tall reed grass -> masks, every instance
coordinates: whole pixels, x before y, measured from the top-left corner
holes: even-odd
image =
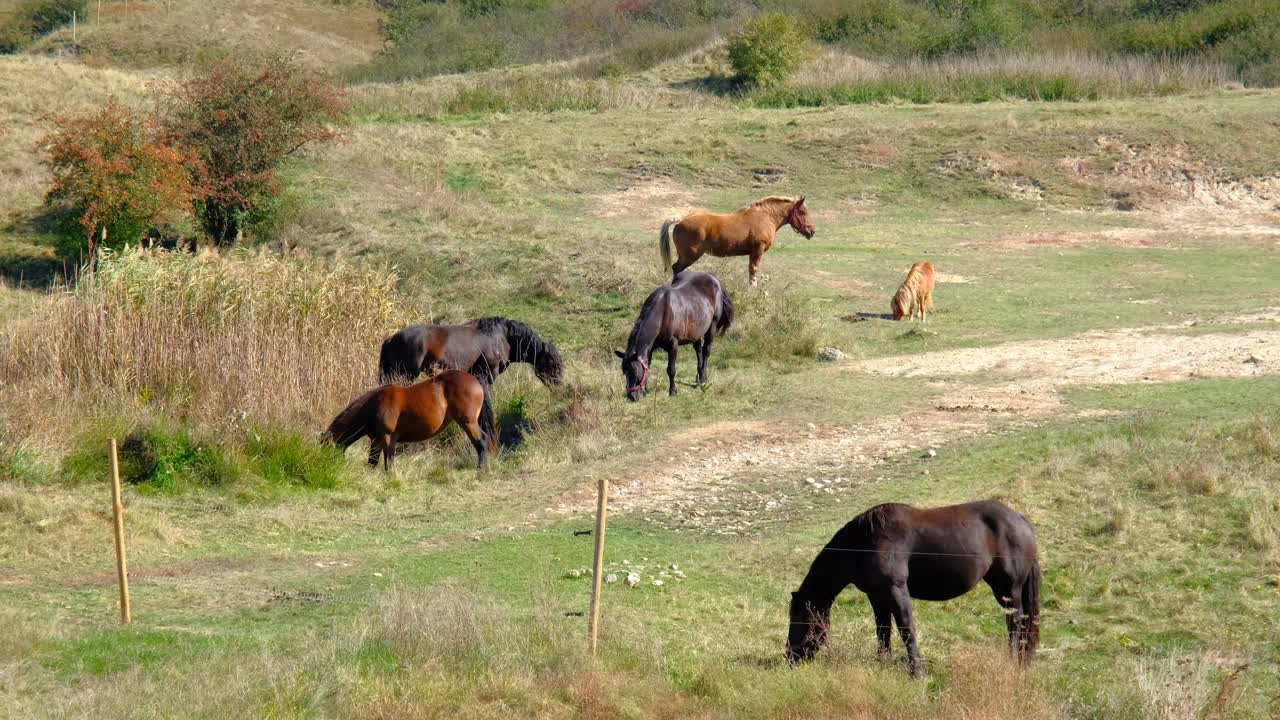
[[[306,432],[319,429],[359,391],[376,383],[376,359],[380,340],[403,323],[410,314],[399,298],[395,272],[340,262],[330,263],[286,257],[265,251],[224,254],[127,251],[103,256],[97,272],[53,294],[29,321],[0,329],[0,383],[7,389],[0,401],[0,418],[9,438],[37,447],[73,433],[94,418],[164,417],[203,433],[217,433],[259,422]]]

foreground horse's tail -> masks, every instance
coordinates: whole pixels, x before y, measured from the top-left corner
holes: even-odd
[[[730,327],[732,323],[734,314],[734,309],[731,297],[727,290],[721,286],[719,295],[720,295],[719,317],[716,323],[715,327],[717,335],[723,335]]]
[[[661,258],[665,271],[671,270],[673,264],[672,259],[671,238],[670,227],[679,222],[681,218],[677,217],[673,217],[664,222],[661,228],[659,239],[659,249]]]
[[[1023,588],[1022,599],[1022,606],[1025,617],[1025,624],[1023,632],[1023,646],[1025,650],[1025,657],[1029,659],[1035,652],[1038,647],[1040,639],[1040,604],[1041,570],[1037,557],[1033,562],[1029,576]]]
[[[488,385],[482,382],[483,401],[478,418],[478,423],[482,436],[482,440],[486,445],[489,452],[495,454],[499,452],[499,440]]]
[[[337,415],[328,428],[321,436],[321,441],[333,444],[344,450],[356,441],[368,433],[369,406],[376,404],[381,387],[363,393]]]

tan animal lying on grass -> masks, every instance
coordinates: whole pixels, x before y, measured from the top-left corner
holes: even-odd
[[[906,318],[914,319],[918,312],[923,323],[926,321],[926,311],[932,307],[932,293],[934,286],[934,271],[930,262],[922,261],[913,264],[907,276],[891,302],[891,312],[895,321]]]

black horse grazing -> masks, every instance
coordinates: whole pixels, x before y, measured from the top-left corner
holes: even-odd
[[[817,556],[799,590],[792,595],[786,657],[792,662],[810,659],[826,641],[832,603],[850,582],[867,595],[874,613],[880,656],[885,659],[890,653],[891,620],[896,623],[906,648],[913,678],[923,673],[912,614],[911,598],[939,601],[957,598],[985,580],[1006,614],[1011,652],[1026,663],[1038,648],[1041,577],[1033,528],[1025,517],[997,501],[988,500],[932,509],[918,509],[904,504],[883,504],[872,508],[845,525]]]
[[[485,317],[460,326],[416,325],[404,328],[384,341],[380,353],[380,383],[409,382],[422,373],[432,374],[437,369],[459,369],[469,373],[488,386],[514,361],[533,364],[535,376],[547,386],[563,383],[563,363],[558,349],[551,343],[544,341],[529,326],[517,321],[499,317]]]
[[[678,345],[692,343],[697,355],[697,384],[706,383],[706,368],[714,335],[723,333],[731,326],[733,315],[732,299],[720,282],[713,274],[686,270],[677,274],[671,284],[656,289],[646,300],[630,335],[626,352],[614,351],[622,361],[622,370],[627,383],[627,399],[638,401],[645,393],[654,349],[664,349],[668,355],[669,395],[677,395],[675,376]]]

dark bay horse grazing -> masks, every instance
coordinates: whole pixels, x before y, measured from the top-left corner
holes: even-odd
[[[668,356],[669,395],[677,395],[675,376],[678,345],[692,343],[697,355],[697,384],[706,383],[706,370],[713,337],[718,334],[722,335],[732,324],[733,306],[730,295],[715,276],[709,273],[685,271],[676,275],[671,284],[656,289],[646,300],[630,335],[626,352],[614,351],[622,361],[622,370],[627,383],[627,399],[638,401],[645,393],[654,349],[664,349]]]
[[[551,343],[545,341],[526,325],[514,320],[497,317],[485,317],[460,326],[430,325],[416,325],[404,328],[384,341],[380,353],[380,380],[383,384],[399,381],[410,381],[422,373],[431,374],[435,369],[449,368],[463,370],[490,386],[512,362],[531,363],[537,378],[548,386],[561,384],[563,380],[563,363],[558,349]]]
[[[880,657],[885,658],[890,653],[891,621],[896,624],[906,647],[913,678],[923,673],[912,613],[912,598],[940,601],[958,598],[985,580],[1006,614],[1010,648],[1023,663],[1031,658],[1039,644],[1040,585],[1041,579],[1034,530],[1026,518],[998,501],[988,500],[931,509],[919,509],[903,504],[883,504],[872,508],[845,525],[818,554],[798,591],[792,594],[786,657],[793,662],[810,659],[826,641],[831,606],[839,593],[851,583],[867,595],[874,613]]]
[[[376,467],[379,453],[383,454],[385,470],[389,472],[392,468],[397,443],[423,441],[435,436],[451,421],[456,422],[469,437],[478,455],[478,465],[481,470],[487,469],[489,454],[498,452],[498,441],[491,404],[486,386],[469,374],[458,370],[447,370],[433,378],[411,386],[383,385],[360,396],[338,415],[321,437],[321,441],[345,449],[362,437],[370,437],[369,464]]]
[[[810,239],[816,232],[809,218],[805,204],[805,197],[796,198],[780,197],[766,197],[732,214],[719,214],[701,211],[670,219],[664,223],[660,231],[659,248],[664,267],[671,267],[674,276],[689,267],[706,253],[719,257],[749,255],[749,274],[751,286],[757,286],[759,268],[763,254],[772,246],[777,230],[788,223],[798,233]],[[675,242],[678,260],[672,265],[671,241]]]
[[[891,301],[891,312],[894,320],[913,319],[918,313],[922,322],[926,322],[927,312],[932,306],[932,294],[935,282],[934,268],[929,261],[921,261],[913,264],[899,289]]]

